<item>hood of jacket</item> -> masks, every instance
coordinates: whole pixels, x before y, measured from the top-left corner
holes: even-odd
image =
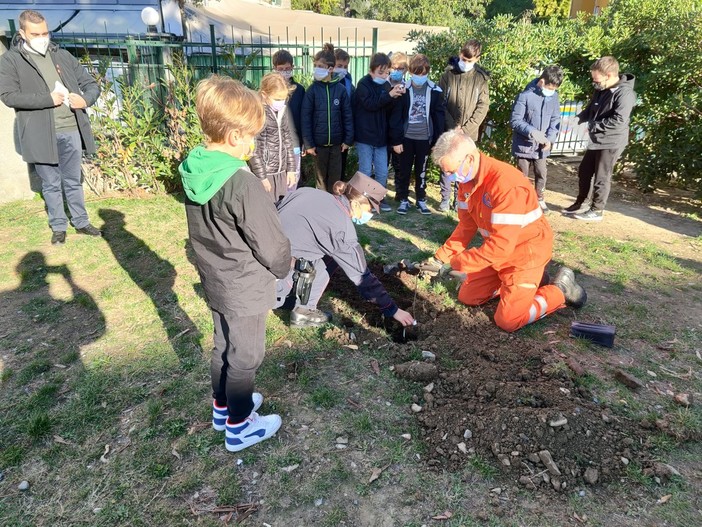
[[[620,74],[620,79],[616,86],[612,88],[617,88],[624,89],[629,91],[633,91],[634,87],[635,79],[635,75],[627,73]]]
[[[29,53],[24,47],[25,40],[24,40],[19,32],[18,32],[13,36],[10,49],[17,51],[21,53]],[[59,45],[50,40],[48,51],[54,52],[58,51]]]
[[[180,164],[178,169],[181,176],[185,193],[190,200],[201,205],[207,203],[222,187],[232,176],[239,169],[247,166],[245,162],[228,154],[218,151],[208,150],[203,146],[198,146],[190,152],[184,161]]]

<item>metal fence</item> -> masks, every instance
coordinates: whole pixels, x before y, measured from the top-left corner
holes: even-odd
[[[137,84],[145,87],[157,84],[168,75],[168,70],[178,56],[194,70],[196,78],[203,78],[212,73],[231,74],[254,89],[258,87],[262,77],[273,69],[271,56],[280,49],[287,49],[294,58],[294,75],[310,82],[314,56],[328,41],[350,54],[349,71],[354,79],[359,79],[367,72],[371,57],[377,50],[378,29],[373,29],[371,41],[359,37],[342,39],[340,35],[326,37],[323,33],[308,38],[306,30],[302,39],[268,35],[256,35],[250,30],[249,38],[226,42],[215,38],[215,27],[210,25],[210,40],[185,41],[170,34],[151,33],[131,35],[109,33],[106,27],[104,32],[75,34],[59,32],[52,35],[52,40],[81,60],[88,60],[96,65],[101,64],[106,70],[109,81],[120,79],[130,86]],[[11,40],[13,34],[12,30],[7,36]]]
[[[326,37],[323,33],[309,38],[305,30],[303,40],[286,36],[254,35],[252,28],[248,39],[223,42],[215,38],[215,27],[210,25],[210,40],[185,41],[170,34],[151,33],[130,35],[109,33],[106,27],[104,32],[74,34],[61,32],[52,35],[52,40],[81,60],[90,61],[94,67],[104,70],[107,80],[112,82],[118,104],[120,100],[120,84],[149,88],[155,100],[164,101],[163,80],[169,78],[169,69],[179,58],[194,70],[196,79],[203,78],[212,73],[223,73],[237,78],[256,89],[262,77],[273,69],[271,56],[280,49],[287,49],[294,58],[294,75],[305,84],[310,82],[314,56],[328,41],[350,54],[349,71],[356,82],[367,73],[371,55],[377,51],[378,30],[374,28],[370,43],[365,38],[341,39],[340,35]],[[585,125],[578,125],[576,116],[583,103],[567,101],[561,104],[561,131],[552,148],[552,155],[575,155],[585,150],[589,141]],[[14,31],[14,21],[10,21],[11,31],[6,35],[11,41]]]

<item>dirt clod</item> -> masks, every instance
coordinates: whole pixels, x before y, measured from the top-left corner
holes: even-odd
[[[415,361],[410,361],[405,363],[395,365],[395,372],[398,376],[409,380],[421,382],[429,382],[434,380],[438,375],[438,369],[436,365],[430,363]]]

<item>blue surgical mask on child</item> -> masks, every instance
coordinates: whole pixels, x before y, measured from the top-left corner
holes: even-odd
[[[390,80],[394,82],[398,82],[402,80],[404,75],[404,73],[400,70],[396,70],[391,72],[389,76]]]
[[[357,225],[362,225],[367,223],[373,216],[372,212],[363,211],[360,218],[353,217],[351,218],[353,223]]]
[[[376,84],[380,85],[384,85],[387,81],[387,79],[382,77],[373,77],[373,80]]]
[[[555,94],[556,90],[544,88],[541,89],[543,96],[548,97],[549,97]]]
[[[411,79],[413,84],[417,85],[418,86],[423,86],[427,81],[428,76],[426,75],[418,75],[412,74]]]
[[[313,73],[314,79],[318,81],[321,81],[325,79],[329,74],[329,70],[326,68],[315,67]]]

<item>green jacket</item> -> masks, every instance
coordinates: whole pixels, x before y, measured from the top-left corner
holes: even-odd
[[[478,65],[468,72],[462,72],[457,65],[457,61],[453,60],[440,79],[439,85],[445,94],[446,100],[446,131],[459,127],[476,142],[478,140],[479,128],[486,117],[489,109],[489,92],[488,88],[489,74]]]

